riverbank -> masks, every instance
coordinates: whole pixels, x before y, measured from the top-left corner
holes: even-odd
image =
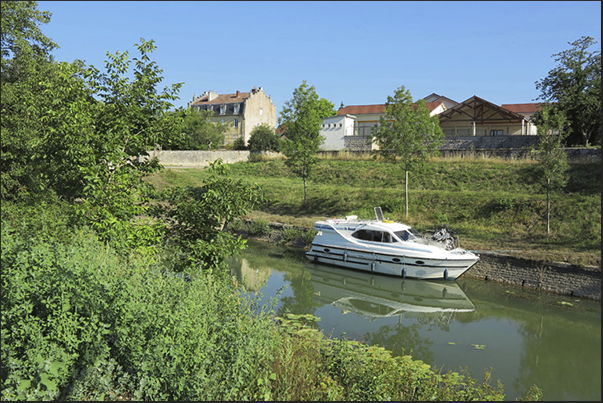
[[[462,277],[491,281],[576,297],[601,301],[601,268],[596,266],[577,266],[567,263],[560,262],[556,263],[546,262],[494,252],[480,252],[481,259],[479,263],[464,273]],[[266,223],[269,229],[253,234],[245,229],[256,221],[250,219],[242,220],[246,227],[240,227],[234,232],[244,238],[302,248],[306,247],[305,235],[308,229],[274,222]],[[285,235],[286,230],[295,230],[300,234],[295,238],[290,240]]]

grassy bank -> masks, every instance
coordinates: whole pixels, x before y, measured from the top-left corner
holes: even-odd
[[[386,217],[406,222],[422,231],[440,224],[446,224],[460,235],[462,247],[473,250],[505,250],[516,256],[543,262],[563,261],[577,265],[600,265],[601,213],[600,163],[571,163],[570,179],[566,187],[552,196],[551,234],[546,235],[546,194],[542,189],[535,162],[528,160],[511,160],[487,158],[463,159],[433,159],[427,167],[419,172],[411,172],[409,176],[409,218],[405,218],[403,173],[398,166],[370,159],[343,159],[323,158],[317,167],[313,179],[309,181],[308,200],[303,203],[303,187],[301,179],[292,174],[281,160],[236,163],[229,166],[231,175],[263,186],[269,199],[268,203],[247,217],[253,219],[257,218],[310,228],[317,219],[355,214],[368,219],[374,216],[373,207],[381,206]],[[198,186],[208,177],[204,169],[168,169],[149,179],[160,189],[171,186]]]

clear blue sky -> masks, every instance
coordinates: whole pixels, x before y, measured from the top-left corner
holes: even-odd
[[[260,86],[271,96],[279,115],[283,105],[304,80],[315,87],[319,96],[332,102],[337,110],[342,101],[346,105],[382,104],[400,86],[406,86],[415,101],[434,92],[460,102],[474,95],[497,104],[534,102],[539,94],[534,83],[545,77],[555,65],[552,55],[570,48],[568,44],[586,35],[597,40],[596,49],[601,49],[601,1],[534,1],[356,2],[287,2],[101,1],[40,1],[37,8],[52,12],[51,23],[41,26],[42,32],[61,46],[53,54],[59,62],[80,59],[102,70],[107,52],[129,51],[132,58],[138,54],[133,45],[141,38],[155,41],[158,48],[151,57],[163,71],[165,85],[184,81],[176,107],[186,106],[193,96],[210,89],[222,93],[246,92]]]

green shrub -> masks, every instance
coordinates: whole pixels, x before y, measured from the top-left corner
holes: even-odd
[[[236,233],[242,232],[242,231],[246,229],[246,227],[245,223],[242,219],[238,218],[229,223],[228,228],[228,229]]]
[[[304,236],[304,244],[307,246],[311,244],[315,237],[318,232],[313,228],[306,230],[303,236]]]
[[[268,221],[262,218],[259,218],[253,221],[252,221],[247,224],[247,230],[249,234],[257,236],[268,235],[272,232]]]
[[[70,239],[59,242],[19,230],[9,223],[2,221],[2,395],[9,400],[88,400],[92,399],[181,400],[239,400],[246,386],[253,382],[271,347],[273,324],[267,315],[256,311],[254,301],[241,298],[236,289],[209,274],[191,278],[174,274],[140,257],[119,255],[99,241],[94,234],[86,230],[74,231]]]
[[[285,227],[283,230],[283,234],[282,241],[286,243],[296,241],[300,236],[301,238],[302,234],[300,230],[296,228],[292,227]]]

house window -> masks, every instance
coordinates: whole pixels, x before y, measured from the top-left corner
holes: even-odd
[[[371,133],[371,126],[368,124],[360,122],[359,124],[358,122],[358,134],[356,135],[363,136],[369,136]]]
[[[259,113],[261,117],[263,114],[263,108],[260,108]]]
[[[502,130],[490,130],[490,135],[495,136],[499,135],[503,135],[504,131]]]
[[[236,129],[238,126],[238,119],[234,119],[234,123],[233,124]]]
[[[225,105],[221,105],[220,108],[220,114],[223,115],[224,115],[226,111],[226,107]]]
[[[234,105],[234,114],[239,114],[240,106],[241,105],[236,104],[238,105]]]

